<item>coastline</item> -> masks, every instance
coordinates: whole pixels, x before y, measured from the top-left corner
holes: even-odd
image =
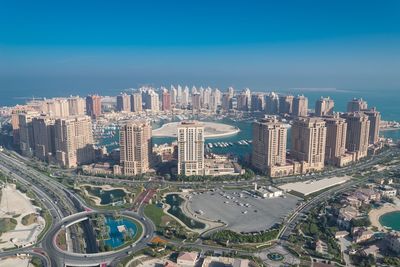
[[[371,225],[377,227],[379,231],[387,232],[388,230],[381,224],[379,220],[382,215],[393,212],[400,211],[400,206],[395,204],[387,203],[386,204],[378,209],[374,209],[370,211],[368,215],[371,222]]]
[[[235,135],[241,131],[238,127],[229,124],[210,122],[205,122],[201,121],[201,122],[204,126],[205,129],[204,136],[205,139],[212,138],[217,138],[226,137],[230,136]],[[152,136],[155,137],[170,137],[175,138],[177,137],[176,128],[179,123],[180,122],[173,122],[164,124],[160,127],[152,130]],[[221,131],[217,133],[212,133],[207,131],[207,128],[213,128],[214,131]]]

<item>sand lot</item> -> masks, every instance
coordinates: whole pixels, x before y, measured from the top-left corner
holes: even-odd
[[[0,260],[0,266],[3,267],[16,267],[21,266],[27,267],[31,267],[35,266],[31,264],[28,262],[30,261],[29,257],[7,257],[9,258],[1,259]]]
[[[37,222],[25,226],[20,222],[25,215],[32,214],[37,214],[38,210],[38,207],[33,206],[30,200],[27,196],[16,189],[14,184],[9,184],[8,186],[2,189],[2,195],[0,205],[0,218],[14,218],[17,222],[15,229],[4,233],[0,236],[0,249],[2,249],[16,246],[24,246],[35,242],[38,236],[45,226],[45,222],[43,218],[37,215]]]
[[[204,137],[207,138],[211,138],[228,136],[233,135],[241,131],[237,128],[233,126],[225,124],[220,123],[208,122],[201,122],[202,125],[203,123],[204,129]],[[179,122],[173,122],[165,124],[163,126],[159,128],[152,131],[152,136],[155,137],[176,137],[177,135],[177,126],[181,123]]]
[[[197,213],[199,218],[205,218],[211,220],[220,220],[227,224],[228,229],[238,232],[248,232],[259,231],[268,229],[276,223],[280,223],[296,206],[300,198],[287,194],[286,198],[280,197],[268,199],[257,198],[239,190],[217,190],[214,192],[194,193],[190,194],[189,209],[193,212]]]

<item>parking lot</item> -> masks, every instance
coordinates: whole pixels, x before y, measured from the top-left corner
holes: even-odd
[[[286,215],[290,213],[296,206],[300,198],[287,194],[283,197],[265,199],[255,196],[248,191],[236,190],[225,190],[217,189],[215,190],[202,193],[196,192],[192,192],[189,196],[189,208],[200,217],[203,217],[212,220],[220,220],[228,225],[228,229],[238,232],[249,232],[260,231],[268,229],[275,224],[282,222]]]

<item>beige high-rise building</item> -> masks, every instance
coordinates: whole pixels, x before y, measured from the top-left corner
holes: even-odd
[[[324,168],[325,155],[326,141],[326,131],[325,121],[319,118],[306,118],[300,117],[293,122],[291,133],[291,140],[292,144],[291,155],[296,159],[302,163],[302,173],[313,171],[318,171]]]
[[[194,175],[204,175],[204,126],[200,123],[196,121],[184,121],[179,125],[177,130],[178,152],[178,174],[187,176]]]
[[[34,137],[34,155],[38,158],[43,161],[51,161],[55,155],[55,121],[54,117],[44,115],[32,118],[32,125]]]
[[[316,101],[315,108],[315,115],[318,116],[322,117],[323,116],[332,115],[333,113],[334,103],[333,99],[329,98],[330,97],[324,98],[322,97]]]
[[[337,116],[336,117],[326,118],[324,119],[326,123],[327,131],[326,140],[325,159],[327,163],[339,166],[344,166],[352,161],[352,156],[347,154],[346,153],[346,145],[347,125],[346,120]]]
[[[267,174],[269,168],[276,165],[285,165],[286,163],[287,130],[287,129],[283,123],[278,121],[274,116],[269,118],[262,119],[258,122],[253,122],[253,134],[252,157],[251,161],[253,166],[260,171]]]
[[[368,116],[361,112],[354,112],[352,113],[346,113],[341,116],[346,119],[347,125],[346,145],[346,149],[350,152],[355,152],[355,161],[367,156],[368,151],[370,122]]]
[[[151,90],[149,93],[150,105],[150,110],[154,112],[158,112],[160,109],[160,105],[159,96],[155,91]]]
[[[57,118],[55,122],[55,141],[56,159],[59,164],[64,167],[71,168],[81,164],[91,163],[94,159],[93,139],[91,118],[88,116],[72,116],[65,118]]]
[[[34,145],[34,136],[33,132],[32,121],[34,117],[39,116],[39,113],[35,111],[26,111],[22,113],[21,112],[18,116],[19,130],[19,147],[20,149],[22,154],[27,156],[31,156],[33,155]]]
[[[368,117],[370,122],[369,137],[369,144],[376,144],[379,140],[380,124],[381,120],[381,116],[380,112],[375,109],[377,108],[372,108],[371,110],[365,111],[364,112]]]
[[[142,94],[140,93],[135,93],[131,95],[131,111],[134,112],[142,112],[142,104],[143,106],[142,99]]]
[[[294,96],[290,95],[285,95],[287,96],[283,96],[279,97],[279,112],[282,114],[292,114],[293,112],[293,104]]]
[[[69,106],[68,100],[65,98],[52,98],[54,99],[44,100],[42,103],[42,109],[41,111],[51,116],[63,117],[67,117],[70,115]]]
[[[85,115],[85,104],[86,104],[84,99],[77,96],[76,97],[72,97],[72,96],[67,99],[68,103],[69,114],[70,116]]]
[[[347,112],[356,112],[367,109],[368,107],[367,102],[362,99],[363,98],[357,99],[358,98],[353,98],[352,100],[348,102],[347,108]]]
[[[292,114],[295,116],[302,117],[306,117],[308,114],[308,98],[302,95],[302,96],[299,95],[293,99],[293,109]]]
[[[132,176],[146,173],[149,169],[149,164],[151,149],[151,127],[149,122],[145,121],[130,121],[124,125],[120,129],[120,162],[123,174],[128,176]]]
[[[131,110],[131,96],[126,94],[127,93],[124,93],[117,96],[117,110],[120,111],[130,112]]]

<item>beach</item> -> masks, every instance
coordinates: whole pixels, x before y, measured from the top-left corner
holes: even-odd
[[[381,231],[387,231],[387,229],[382,225],[381,224],[379,220],[381,216],[387,213],[398,211],[400,211],[400,206],[398,200],[397,202],[395,201],[396,204],[387,203],[385,204],[381,207],[380,208],[371,210],[368,214],[371,222],[371,225],[376,227]]]
[[[226,124],[221,123],[207,122],[201,122],[204,127],[204,138],[215,138],[229,136],[236,134],[241,130],[234,126]],[[181,122],[172,122],[163,125],[159,128],[152,131],[152,137],[177,137],[177,127]]]

